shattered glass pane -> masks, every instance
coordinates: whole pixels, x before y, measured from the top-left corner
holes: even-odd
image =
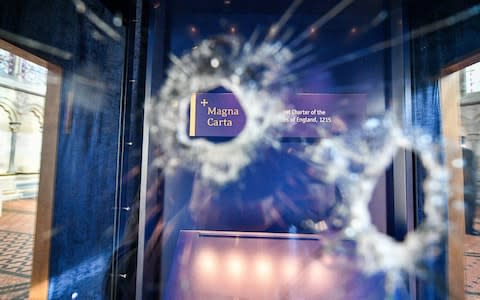
[[[257,284],[247,280],[244,260],[254,259],[256,248],[273,246],[244,246],[243,238],[287,239],[294,248],[303,249],[302,234],[317,242],[316,250],[308,255],[306,260],[297,252],[292,256],[306,269],[318,268],[321,273],[326,259],[331,277],[346,275],[344,285],[329,294],[320,287],[309,294],[295,289],[286,292],[274,285],[262,290],[270,296],[291,293],[291,297],[318,297],[332,299],[373,299],[412,296],[406,282],[413,276],[435,281],[438,277],[424,266],[434,263],[441,256],[448,230],[449,169],[444,165],[444,145],[423,129],[406,124],[395,109],[395,105],[385,111],[375,108],[365,109],[365,99],[371,103],[374,93],[355,95],[335,90],[324,103],[318,93],[303,93],[304,73],[319,71],[323,80],[332,68],[356,62],[440,29],[477,15],[477,11],[468,10],[426,26],[318,64],[309,65],[314,59],[314,37],[328,23],[354,2],[340,1],[303,29],[293,29],[288,25],[302,1],[293,1],[285,13],[266,30],[256,30],[249,36],[242,38],[235,27],[230,27],[230,33],[200,39],[192,49],[179,56],[170,54],[171,66],[149,114],[152,136],[159,149],[153,164],[163,170],[165,178],[165,217],[170,235],[166,239],[178,240],[173,254],[161,254],[165,265],[162,274],[167,283],[165,294],[178,300],[192,297],[253,299],[262,298],[259,294],[244,293],[240,288]],[[415,154],[426,171],[424,183],[423,222],[399,240],[387,235],[384,228],[378,228],[372,210],[372,199],[378,198],[378,189],[396,157],[406,152]],[[212,282],[219,282],[222,272],[238,277],[225,293],[208,289],[209,284],[201,275],[210,274]],[[389,18],[387,11],[381,11],[365,26],[351,28],[350,35],[370,31]],[[375,287],[371,294],[361,289],[348,294],[350,284],[346,278],[354,275],[365,279],[365,287]],[[202,237],[235,239],[235,245],[215,244],[192,250]],[[302,104],[309,97],[318,103],[318,108]],[[219,263],[219,256],[230,251],[237,253]],[[179,186],[191,185],[179,201]],[[189,33],[195,37],[200,29],[190,24]],[[215,127],[235,127],[235,135],[227,128],[221,132]],[[245,119],[238,123],[234,117],[241,113]],[[265,263],[264,272],[274,272]],[[185,205],[178,216],[177,205]],[[287,286],[295,285],[295,281],[287,281]]]

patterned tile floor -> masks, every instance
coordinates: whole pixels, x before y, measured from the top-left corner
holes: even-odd
[[[35,222],[36,200],[14,200],[3,202],[2,216],[0,218],[0,299],[13,300],[27,299],[29,290],[31,272],[33,237]]]
[[[465,236],[464,260],[465,270],[465,300],[480,300],[480,236],[466,235]],[[480,231],[480,221],[477,217],[474,228],[478,231]]]

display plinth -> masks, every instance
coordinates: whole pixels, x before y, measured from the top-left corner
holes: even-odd
[[[181,231],[179,238],[172,267],[165,292],[165,299],[206,299],[210,300],[231,299],[373,299],[383,299],[383,280],[376,278],[367,278],[355,269],[354,262],[350,263],[343,258],[322,253],[324,242],[318,235],[298,234],[208,231]]]

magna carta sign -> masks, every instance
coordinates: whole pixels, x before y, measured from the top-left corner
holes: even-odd
[[[336,130],[335,127],[348,127],[355,126],[364,119],[366,108],[366,94],[324,94],[302,93],[291,96],[285,106],[283,113],[283,119],[289,129],[285,132],[284,137],[314,138],[318,136],[319,127],[329,130]],[[189,136],[194,137],[235,137],[240,133],[246,122],[246,116],[234,94],[230,93],[196,93],[191,96],[190,113]]]

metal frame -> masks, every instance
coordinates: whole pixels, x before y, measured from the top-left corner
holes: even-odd
[[[387,196],[393,196],[389,202],[387,198],[387,233],[398,240],[403,240],[404,236],[416,226],[415,201],[414,193],[415,189],[415,184],[414,157],[412,152],[407,150],[400,150],[394,158],[391,170],[389,172],[389,185]],[[390,103],[389,107],[395,116],[399,116],[397,121],[407,130],[412,127],[412,116],[413,112],[412,107],[411,82],[410,53],[410,43],[408,39],[405,39],[402,44],[396,45],[390,49],[390,91],[389,95]],[[396,0],[391,2],[390,33],[392,37],[403,37],[408,30],[408,25],[406,15],[406,11],[402,0]],[[408,289],[411,299],[417,299],[417,285],[415,276],[410,275],[408,282]]]
[[[393,226],[390,233],[396,238],[401,239],[409,230],[413,230],[415,225],[414,203],[413,160],[413,154],[409,151],[400,151],[393,161],[393,209],[394,213],[393,218]],[[403,118],[398,120],[404,128],[408,130],[412,125],[412,108],[411,85],[410,54],[409,52],[410,44],[407,40],[401,44],[392,48],[391,53],[391,108],[395,115]],[[393,3],[391,19],[391,36],[403,36],[407,28],[406,20],[401,0],[398,0]],[[402,27],[398,26],[398,21],[402,22]]]
[[[141,300],[143,295],[145,242],[146,232],[145,227],[146,223],[147,191],[150,184],[149,172],[148,168],[152,160],[150,145],[150,131],[149,112],[148,108],[152,105],[155,91],[155,87],[163,78],[163,72],[154,73],[154,69],[164,70],[165,60],[155,61],[154,58],[165,58],[165,47],[158,47],[158,43],[164,43],[168,31],[166,19],[167,1],[160,0],[153,3],[149,3],[148,10],[144,15],[148,15],[148,36],[147,34],[148,45],[146,62],[145,95],[144,107],[147,108],[143,112],[142,158],[141,163],[139,206],[138,233],[138,244],[136,278],[136,299]],[[164,20],[161,24],[157,20]],[[160,48],[161,53],[157,53]]]

